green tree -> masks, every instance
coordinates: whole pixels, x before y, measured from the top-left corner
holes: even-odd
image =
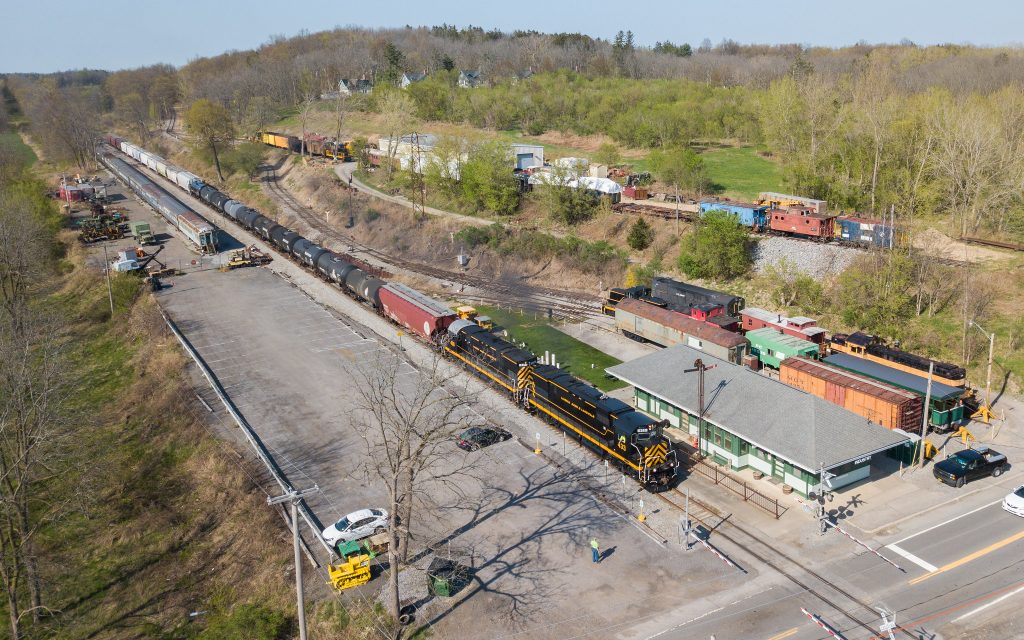
[[[405,59],[403,52],[392,42],[388,42],[385,46],[384,53],[385,68],[382,74],[382,80],[391,84],[397,84],[403,72],[403,66]]]
[[[470,149],[466,159],[461,168],[461,182],[463,198],[474,207],[491,211],[503,215],[510,215],[517,210],[519,203],[518,183],[514,176],[508,146],[499,142],[483,142]]]
[[[838,311],[847,325],[868,331],[897,337],[899,327],[914,313],[913,294],[915,285],[913,260],[903,252],[888,252],[866,255],[856,261],[840,274],[834,289],[843,295],[832,296],[838,303]]]
[[[751,264],[750,247],[750,238],[744,226],[740,224],[734,215],[722,210],[712,210],[702,216],[696,230],[682,241],[682,252],[679,259],[679,265],[683,272],[692,277],[726,279],[737,277],[746,273]]]
[[[578,188],[575,181],[569,172],[561,168],[556,168],[550,173],[545,175],[544,181],[535,191],[538,198],[552,219],[567,225],[573,225],[586,221],[593,217],[596,212],[600,199],[592,193],[585,189]]]
[[[672,147],[666,149],[656,150],[650,154],[649,161],[651,167],[659,181],[672,187],[676,203],[676,225],[678,233],[680,189],[684,189],[692,192],[696,192],[698,196],[708,187],[709,182],[706,176],[703,160],[693,150],[683,147]]]
[[[631,227],[627,237],[627,243],[634,250],[641,251],[647,248],[653,242],[654,234],[654,230],[646,221],[643,217],[638,217]]]
[[[249,142],[245,142],[224,153],[223,165],[230,173],[240,173],[249,178],[255,175],[265,156],[266,149],[265,145]]]
[[[234,138],[235,130],[230,114],[225,107],[206,99],[200,99],[193,103],[185,114],[185,128],[195,139],[197,145],[208,150],[212,153],[219,179],[224,180],[219,156],[218,145],[228,144]]]
[[[597,163],[606,165],[610,167],[614,166],[620,162],[620,154],[618,145],[610,142],[605,142],[600,145],[594,154],[594,158]]]

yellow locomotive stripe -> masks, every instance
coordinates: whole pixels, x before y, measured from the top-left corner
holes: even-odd
[[[515,389],[502,380],[496,377],[486,370],[447,347],[445,347],[445,351],[458,358],[470,366],[479,371],[510,391],[515,391]]]
[[[608,447],[588,434],[580,430],[576,427],[550,411],[535,400],[531,399],[530,403],[545,413],[549,415],[572,431],[580,435],[599,447],[602,450],[619,460],[623,462],[633,469],[639,471],[640,467],[614,450]]]

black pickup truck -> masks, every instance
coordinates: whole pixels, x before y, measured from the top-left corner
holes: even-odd
[[[933,476],[943,483],[960,488],[967,482],[990,475],[996,478],[1009,468],[1006,456],[982,445],[953,454],[933,466]]]

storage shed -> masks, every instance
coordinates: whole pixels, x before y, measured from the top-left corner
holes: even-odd
[[[906,432],[920,432],[922,425],[923,400],[920,396],[900,388],[820,362],[800,357],[786,358],[780,365],[780,381],[824,399],[890,429],[900,429]]]
[[[818,345],[794,336],[784,334],[772,328],[764,328],[746,332],[746,338],[750,344],[751,353],[756,354],[762,364],[778,369],[783,360],[790,357],[802,356],[816,359],[819,353]]]
[[[520,170],[524,170],[536,167],[540,167],[544,165],[544,150],[543,146],[517,143],[510,145],[515,158],[515,169]]]

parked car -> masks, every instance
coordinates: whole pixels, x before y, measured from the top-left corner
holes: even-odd
[[[332,546],[340,542],[348,542],[365,538],[385,530],[387,526],[389,514],[385,509],[362,509],[348,514],[330,526],[323,530],[322,535],[326,542]]]
[[[498,427],[470,427],[463,432],[459,437],[457,441],[457,446],[467,451],[474,451],[511,438],[511,433]]]
[[[949,456],[944,460],[935,464],[933,468],[933,474],[935,478],[946,484],[957,487],[962,487],[966,482],[991,475],[996,478],[1009,468],[1006,456],[989,448],[988,446],[981,445],[974,448],[964,450]]]
[[[1002,508],[1011,513],[1018,516],[1024,517],[1024,485],[1017,488],[1005,497],[1002,503]]]

